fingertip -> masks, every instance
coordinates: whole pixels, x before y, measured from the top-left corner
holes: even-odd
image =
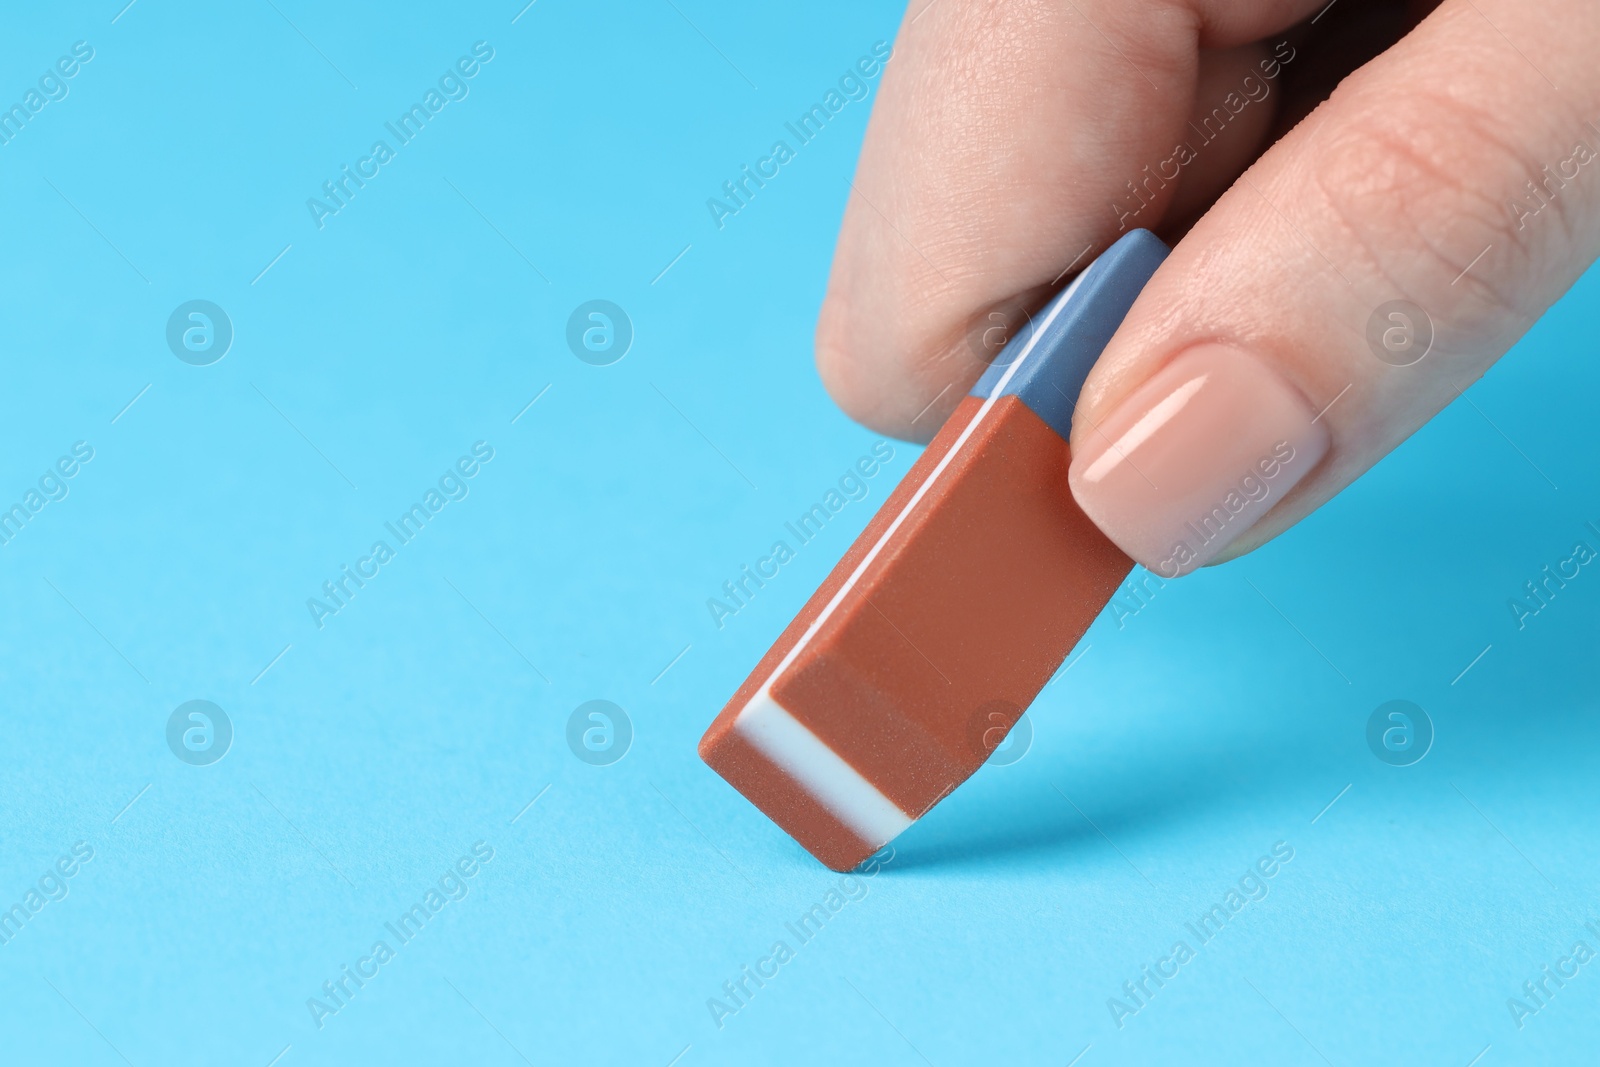
[[[1269,360],[1229,345],[1206,343],[1181,353],[1134,391],[1087,433],[1069,468],[1069,484],[1079,506],[1126,553],[1162,577],[1178,577],[1218,559],[1320,464],[1331,447],[1331,436],[1306,399]]]
[[[843,298],[830,293],[819,316],[814,342],[816,367],[823,385],[831,398],[849,418],[877,432],[904,440],[927,443],[941,420],[933,419],[922,436],[917,435],[916,407],[906,412],[905,383],[886,380],[885,369],[864,357]]]

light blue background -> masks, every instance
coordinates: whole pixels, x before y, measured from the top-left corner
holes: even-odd
[[[0,1059],[81,1064],[608,1063],[1068,1063],[1439,1063],[1534,1064],[1585,1055],[1599,1036],[1600,964],[1590,964],[1519,1032],[1505,1002],[1598,922],[1594,760],[1600,575],[1588,569],[1519,632],[1506,601],[1600,521],[1593,413],[1598,278],[1589,275],[1482,383],[1322,512],[1251,558],[1170,585],[1121,627],[1107,614],[1032,711],[1037,738],[1020,763],[985,769],[897,842],[895,859],[720,1030],[705,1005],[837,882],[695,758],[698,735],[915,457],[905,445],[873,487],[720,631],[704,604],[877,439],[831,406],[809,360],[812,328],[870,103],[854,103],[719,232],[704,203],[898,23],[893,3],[755,6],[676,0],[508,3],[349,8],[297,0],[201,2],[112,0],[9,12],[0,42],[0,99],[15,100],[77,39],[96,57],[0,154],[4,343],[0,496],[9,505],[80,438],[96,457],[0,554],[0,686],[6,737],[0,796],[0,902],[12,903],[79,839],[96,855],[0,952]],[[497,451],[470,487],[321,631],[304,605],[478,439]],[[496,57],[324,230],[312,225],[305,202],[479,39]],[[1105,1003],[1279,840],[1294,861],[1120,1031]],[[479,839],[495,858],[320,1031],[305,1005]],[[1437,724],[1434,750],[1413,768],[1384,766],[1365,746],[1367,715],[1392,697],[1417,701]],[[581,764],[563,739],[568,714],[593,697],[620,703],[637,731],[631,752],[609,768]],[[567,314],[591,297],[625,306],[638,334],[625,360],[592,368],[565,348]],[[238,335],[221,363],[193,368],[165,348],[167,314],[193,297],[226,307]],[[237,736],[221,763],[191,768],[165,746],[167,715],[196,697],[225,707]]]

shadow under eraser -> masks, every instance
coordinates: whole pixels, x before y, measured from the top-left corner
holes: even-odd
[[[1168,250],[1152,233],[1139,230],[1128,233],[1091,264],[1003,349],[858,538],[711,725],[698,746],[702,759],[826,866],[849,871],[901,832],[978,769],[1065,659],[1133,567],[1131,561],[1076,507],[1067,482],[1072,407],[1091,368]]]

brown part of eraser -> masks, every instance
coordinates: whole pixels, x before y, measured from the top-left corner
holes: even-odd
[[[968,396],[850,549],[715,720],[699,746],[702,758],[827,866],[850,870],[977,770],[1055,672],[1133,565],[1078,508],[1067,485],[1068,445],[1018,397],[1002,395],[973,427],[986,401]]]

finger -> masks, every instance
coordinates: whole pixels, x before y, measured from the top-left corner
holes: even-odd
[[[1534,9],[1507,0],[1447,0],[1415,32],[1345,81],[1329,100],[1250,169],[1183,240],[1147,287],[1089,378],[1074,416],[1071,485],[1080,506],[1129,554],[1158,573],[1176,575],[1263,543],[1327,500],[1459,394],[1514,342],[1600,252],[1600,127],[1600,69],[1589,54],[1600,39],[1600,9],[1590,0],[1552,0]]]
[[[1081,267],[1122,228],[1155,225],[1177,197],[1215,192],[1252,152],[1270,116],[1272,81],[1257,65],[1249,105],[1221,119],[1233,128],[1177,179],[1149,175],[1142,169],[1167,158],[1192,117],[1198,81],[1232,80],[1252,53],[1224,53],[1202,65],[1201,48],[1232,50],[1315,12],[1326,0],[1047,0],[939,0],[909,10],[873,114],[847,208],[817,335],[818,368],[833,397],[854,417],[894,436],[928,439],[995,352],[984,346],[985,312],[999,304],[1036,306],[1067,271]]]

